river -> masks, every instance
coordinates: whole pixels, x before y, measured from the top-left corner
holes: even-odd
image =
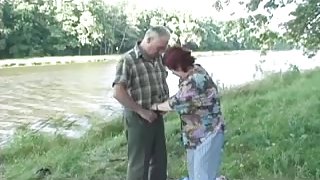
[[[71,137],[80,137],[91,125],[90,119],[86,115],[92,113],[99,114],[107,120],[121,112],[121,106],[112,97],[112,90],[111,86],[114,76],[116,63],[115,59],[107,62],[87,63],[62,65],[31,67],[24,67],[0,69],[0,144],[6,142],[12,135],[18,126],[25,125],[34,130],[38,130],[46,132],[59,132]],[[300,51],[293,51],[271,52],[266,56],[260,57],[259,52],[253,51],[237,51],[225,53],[214,53],[209,57],[200,57],[196,62],[204,66],[219,84],[227,87],[239,85],[253,80],[263,78],[262,74],[256,71],[256,66],[260,60],[266,60],[261,66],[264,71],[285,71],[289,68],[291,64],[297,65],[300,69],[310,69],[320,65],[320,59],[319,55],[310,60],[304,57]],[[170,88],[170,94],[173,94],[177,89],[178,78],[171,73],[169,73],[168,83]],[[56,119],[62,119],[58,123]],[[79,128],[71,129],[75,126]]]

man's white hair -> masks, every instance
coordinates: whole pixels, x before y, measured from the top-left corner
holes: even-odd
[[[150,28],[146,31],[145,36],[145,38],[162,37],[169,37],[170,39],[170,31],[164,26],[154,26]]]

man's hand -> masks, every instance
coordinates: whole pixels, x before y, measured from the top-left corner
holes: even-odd
[[[157,119],[158,118],[156,113],[152,111],[144,109],[142,109],[138,111],[138,113],[142,118],[146,120],[150,123],[151,123]]]

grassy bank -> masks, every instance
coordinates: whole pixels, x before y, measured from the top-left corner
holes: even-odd
[[[226,141],[222,172],[232,179],[247,179],[251,180],[266,179],[290,180],[297,179],[320,179],[320,150],[319,146],[320,132],[320,69],[302,74],[298,72],[291,72],[285,75],[274,75],[262,81],[236,89],[229,90],[223,94],[223,108],[226,118],[227,124]],[[96,123],[85,137],[75,140],[70,140],[60,136],[53,136],[27,133],[27,130],[22,130],[16,135],[13,143],[0,152],[0,161],[4,167],[0,168],[4,179],[24,180],[34,178],[36,170],[42,167],[48,167],[52,173],[46,179],[92,179],[119,180],[124,179],[126,167],[126,143],[120,120],[116,120],[108,124],[102,124]],[[179,145],[179,122],[175,113],[167,116],[166,130],[169,158],[169,177],[178,178],[186,173],[183,148]]]

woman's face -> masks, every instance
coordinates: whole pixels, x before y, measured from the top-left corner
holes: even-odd
[[[188,75],[188,73],[183,71],[182,70],[180,67],[179,68],[175,70],[171,69],[172,73],[177,76],[181,78],[181,79],[185,79]]]

